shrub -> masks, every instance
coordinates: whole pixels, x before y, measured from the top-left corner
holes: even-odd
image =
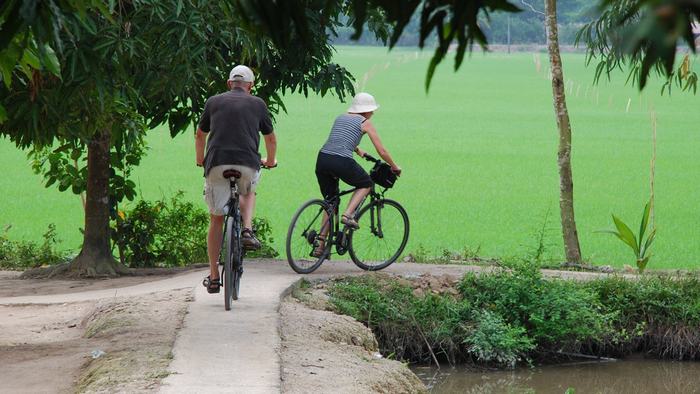
[[[466,361],[511,367],[525,359],[550,360],[564,357],[568,353],[618,357],[638,351],[660,358],[679,360],[700,360],[700,279],[696,276],[679,277],[649,276],[633,280],[617,277],[609,277],[583,282],[553,278],[543,278],[536,264],[520,261],[510,263],[508,268],[493,273],[466,274],[458,284],[458,294],[447,292],[440,294],[420,291],[420,282],[374,274],[337,280],[329,287],[330,301],[340,313],[347,314],[368,325],[377,337],[381,351],[411,362],[431,362],[438,358],[452,363]]]
[[[475,355],[479,361],[514,368],[518,362],[520,362],[535,346],[534,341],[528,337],[525,329],[521,327],[513,327],[505,322],[499,314],[485,310],[476,313],[475,320],[475,329],[465,341],[469,346],[469,351]]]
[[[56,247],[61,241],[57,239],[55,224],[49,224],[47,231],[42,236],[44,241],[39,245],[30,241],[14,241],[9,239],[8,233],[11,226],[6,226],[3,233],[0,236],[0,268],[14,270],[22,270],[30,268],[39,267],[43,265],[53,265],[65,261],[68,255],[64,252],[58,251]]]
[[[525,328],[529,336],[542,347],[561,347],[575,349],[580,342],[593,337],[609,335],[612,330],[609,323],[611,316],[603,312],[602,306],[595,294],[583,288],[576,282],[561,280],[548,280],[543,277],[535,264],[522,263],[512,265],[510,269],[487,275],[466,274],[459,285],[460,291],[465,299],[470,299],[475,307],[493,311],[503,318],[507,324]]]
[[[271,246],[274,242],[272,235],[272,229],[269,220],[263,217],[255,217],[253,220],[253,228],[257,239],[261,242],[261,247],[259,250],[246,252],[246,257],[271,258],[277,257],[280,254]]]
[[[621,355],[628,354],[642,348],[648,353],[657,357],[678,360],[700,360],[700,280],[696,277],[657,277],[652,276],[633,281],[615,277],[596,280],[581,285],[597,294],[606,313],[614,317],[611,323],[616,334],[608,338],[601,338],[599,346]]]
[[[117,218],[113,221],[112,234],[113,241],[119,252],[122,262],[132,267],[179,266],[195,263],[208,262],[206,245],[209,217],[205,211],[196,207],[193,203],[183,201],[183,193],[179,192],[168,200],[163,199],[155,202],[139,201],[133,209],[125,212],[119,211]],[[255,218],[253,227],[257,226],[258,235],[263,247],[255,253],[255,257],[277,256],[277,252],[269,245],[273,242],[271,236],[271,229],[268,221],[263,218]]]

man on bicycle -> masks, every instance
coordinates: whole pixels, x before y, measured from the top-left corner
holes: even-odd
[[[252,230],[252,221],[255,204],[255,189],[259,180],[261,165],[270,168],[276,166],[276,138],[267,106],[263,100],[250,93],[255,80],[252,70],[245,65],[238,65],[231,70],[227,84],[229,91],[209,98],[206,102],[195,137],[196,165],[204,167],[205,180],[204,197],[210,213],[210,222],[207,241],[207,247],[211,273],[204,283],[209,293],[218,293],[220,286],[218,267],[219,252],[221,247],[224,216],[224,207],[231,195],[230,180],[223,177],[223,171],[231,169],[239,171],[241,176],[238,180],[238,189],[240,197],[240,208],[243,224],[241,240],[244,249],[258,249],[260,245]],[[261,159],[259,151],[260,132],[263,136],[267,153],[267,159]]]

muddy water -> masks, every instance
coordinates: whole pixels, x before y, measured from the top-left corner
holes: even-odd
[[[512,371],[482,372],[469,371],[463,368],[444,368],[440,371],[427,367],[417,367],[412,369],[430,389],[432,393],[448,394],[459,393],[533,393],[544,394],[555,393],[561,394],[571,387],[576,394],[600,393],[605,394],[627,394],[700,393],[700,362],[669,362],[646,360],[630,360],[630,361],[582,363],[519,369]]]

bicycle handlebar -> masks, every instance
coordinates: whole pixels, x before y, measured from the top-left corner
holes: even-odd
[[[380,162],[381,160],[375,158],[367,153],[364,153],[366,154],[362,157],[366,160],[375,163],[375,164]]]

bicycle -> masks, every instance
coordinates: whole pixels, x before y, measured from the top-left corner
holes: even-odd
[[[238,300],[240,289],[240,280],[243,273],[243,258],[245,254],[245,250],[241,244],[242,221],[239,204],[238,184],[237,180],[241,177],[241,173],[233,169],[223,171],[223,177],[230,180],[231,194],[228,201],[224,207],[225,216],[224,220],[223,239],[220,252],[220,257],[219,261],[223,261],[222,271],[220,275],[224,289],[225,305],[225,310],[230,310],[232,300]],[[260,167],[263,169],[270,169],[276,167],[276,165],[271,167]]]
[[[360,227],[354,230],[347,226],[340,227],[338,208],[341,197],[354,192],[357,188],[343,191],[327,200],[312,199],[303,204],[295,213],[289,227],[286,240],[286,251],[288,263],[294,271],[300,274],[307,274],[316,270],[326,259],[330,259],[333,247],[338,255],[348,253],[356,266],[368,271],[376,271],[387,267],[397,260],[405,248],[409,234],[409,220],[405,209],[397,202],[384,197],[396,178],[393,174],[393,180],[386,179],[391,170],[387,164],[365,153],[364,158],[375,164],[369,174],[374,182],[370,194],[362,200],[355,212],[354,217]],[[318,256],[314,256],[314,250],[319,247],[325,233],[324,251]],[[363,207],[368,197],[371,201]],[[382,191],[377,191],[377,186],[381,187]]]

